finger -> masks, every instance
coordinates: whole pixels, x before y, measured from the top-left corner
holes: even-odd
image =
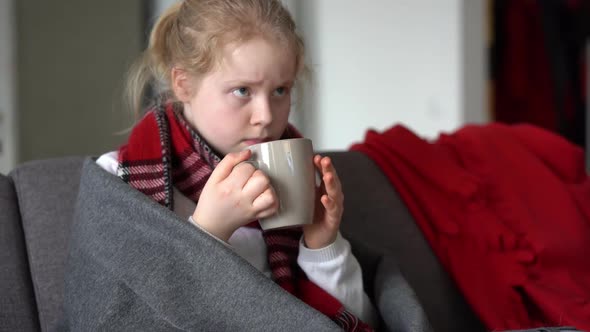
[[[335,172],[335,167],[334,169],[333,164],[330,157],[322,157],[320,161],[322,171],[325,172],[326,172],[330,171]]]
[[[261,194],[252,202],[252,206],[255,211],[261,211],[274,209],[278,211],[279,203],[277,196],[272,188],[269,188]]]
[[[320,200],[322,204],[327,211],[330,211],[333,207],[332,201],[329,197],[329,196],[324,194],[324,195],[321,196]]]
[[[341,185],[338,178],[337,177],[334,173],[330,172],[323,174],[322,180],[324,184],[325,191],[329,196],[333,197],[337,197],[341,195],[342,193]]]
[[[321,171],[322,167],[321,165],[321,161],[322,157],[319,155],[315,155],[313,161],[316,168]]]
[[[326,195],[322,195],[321,201],[323,205],[326,210],[328,218],[325,219],[329,221],[332,223],[337,222],[341,217],[342,209],[339,209],[337,204],[333,199]]]
[[[337,207],[336,201],[332,198],[327,195],[323,195],[321,198],[322,205],[325,207],[326,211],[330,212],[334,211]]]
[[[251,164],[246,162],[242,162],[235,166],[230,174],[223,182],[227,183],[230,187],[242,190],[245,185],[256,171],[257,169]]]
[[[257,219],[266,218],[274,215],[278,212],[278,208],[273,206],[273,207],[270,208],[262,211],[257,214],[256,214],[255,218]]]
[[[329,174],[324,177],[328,179],[325,181],[325,195],[328,200],[324,205],[326,208],[326,210],[335,209],[342,209],[344,200],[344,195],[340,189],[340,185],[336,185],[332,177],[332,174]]]
[[[252,201],[266,190],[271,187],[271,183],[269,178],[260,170],[255,170],[248,180],[244,185],[242,191],[244,194],[252,197]]]
[[[250,157],[252,152],[246,149],[246,150],[238,152],[230,153],[225,156],[213,171],[209,180],[214,182],[212,183],[218,183],[222,181],[228,177],[232,172],[235,166],[244,161],[248,160]]]
[[[323,176],[322,179],[325,185],[326,193],[332,197],[337,197],[342,195],[342,188],[340,180],[335,169],[332,164],[330,159],[327,157],[322,159]]]

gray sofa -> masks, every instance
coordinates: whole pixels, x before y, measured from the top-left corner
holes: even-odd
[[[345,210],[341,230],[351,243],[356,256],[362,264],[367,289],[373,301],[391,309],[382,314],[381,329],[387,331],[485,331],[438,262],[394,189],[373,162],[359,152],[327,152],[332,157],[342,180],[345,194]],[[0,175],[0,331],[58,331],[62,313],[64,268],[68,246],[68,235],[84,157],[72,157],[29,162],[19,166],[7,175]]]

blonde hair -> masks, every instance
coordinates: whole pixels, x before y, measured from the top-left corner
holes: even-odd
[[[175,100],[174,94],[171,88],[171,71],[173,67],[182,68],[198,79],[210,71],[219,59],[222,49],[226,44],[245,42],[257,36],[285,44],[293,53],[298,74],[304,70],[304,43],[297,33],[295,23],[287,9],[277,0],[184,0],[173,5],[160,16],[151,32],[148,47],[130,69],[127,79],[126,100],[131,110],[139,117],[143,112],[143,107],[150,88],[155,96],[171,101]]]

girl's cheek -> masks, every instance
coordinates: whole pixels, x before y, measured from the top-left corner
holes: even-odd
[[[237,111],[243,104],[244,102],[238,98],[234,96],[228,96],[225,101],[226,108],[229,110]]]
[[[283,120],[284,120],[288,119],[290,113],[291,107],[290,109],[290,104],[288,104],[281,109],[280,114],[282,115],[279,117]]]

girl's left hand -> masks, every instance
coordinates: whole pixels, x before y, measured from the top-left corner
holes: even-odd
[[[314,158],[314,164],[319,171],[322,177],[322,182],[316,195],[317,199],[316,198],[314,217],[313,223],[303,227],[304,235],[304,242],[306,246],[311,249],[318,249],[323,248],[333,243],[336,239],[340,224],[343,212],[343,205],[344,197],[340,181],[335,169],[330,158],[317,155]]]

